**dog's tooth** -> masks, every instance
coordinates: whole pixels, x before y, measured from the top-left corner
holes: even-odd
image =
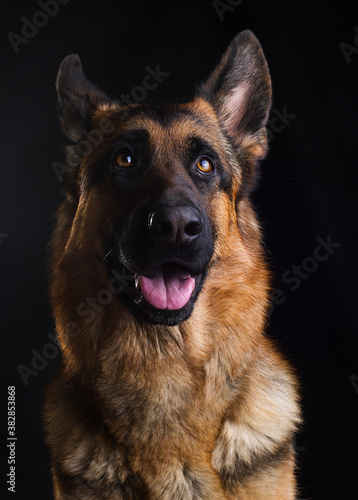
[[[134,278],[135,282],[135,287],[136,289],[140,289],[140,277],[136,275],[135,276]]]

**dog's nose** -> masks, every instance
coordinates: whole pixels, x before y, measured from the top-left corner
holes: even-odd
[[[183,246],[190,244],[201,233],[203,226],[202,220],[198,211],[193,207],[188,206],[180,207],[173,207],[163,206],[157,208],[150,213],[148,220],[148,226],[151,233],[159,240],[163,243],[170,245]]]

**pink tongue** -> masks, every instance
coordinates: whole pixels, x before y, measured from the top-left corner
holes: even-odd
[[[189,300],[192,293],[195,287],[195,279],[190,276],[187,272],[177,269],[163,273],[163,268],[161,268],[156,271],[154,276],[150,278],[143,276],[140,277],[141,286],[144,298],[146,299],[149,304],[158,309],[176,310],[185,306]]]

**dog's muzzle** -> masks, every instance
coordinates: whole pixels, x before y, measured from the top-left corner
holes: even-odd
[[[176,197],[161,197],[157,202],[146,203],[136,207],[124,226],[119,242],[119,263],[133,273],[135,288],[128,287],[124,293],[123,300],[135,316],[144,316],[146,320],[154,323],[175,324],[189,317],[202,286],[213,251],[213,237],[210,223],[204,211],[191,200]]]

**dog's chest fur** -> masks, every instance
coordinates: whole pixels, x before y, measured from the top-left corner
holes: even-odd
[[[184,329],[162,329],[160,341],[156,338],[157,330],[145,332],[139,329],[126,340],[125,335],[118,336],[116,348],[112,339],[97,353],[105,361],[95,387],[97,412],[91,415],[80,403],[74,406],[72,415],[78,415],[78,422],[71,427],[78,430],[75,439],[77,444],[65,458],[65,465],[68,472],[83,478],[82,488],[105,492],[105,498],[136,498],[189,499],[228,498],[223,492],[220,479],[233,484],[237,491],[237,479],[242,477],[259,461],[273,453],[284,435],[294,426],[295,411],[293,395],[287,396],[289,381],[283,372],[280,377],[267,366],[254,367],[257,375],[257,368],[261,369],[266,388],[259,381],[257,389],[250,379],[250,369],[241,367],[239,373],[231,357],[237,357],[230,347],[231,343],[228,330],[226,344],[223,335],[220,343],[210,344],[200,332],[202,325],[198,322],[199,329],[196,340],[186,338]],[[279,413],[284,427],[279,430],[275,424]],[[248,411],[251,397],[255,399],[256,410]],[[283,408],[291,415],[292,421],[288,424]],[[125,344],[127,340],[132,344],[131,356]],[[281,397],[277,397],[277,387],[282,389]],[[276,388],[269,377],[276,377]],[[231,415],[230,407],[235,408],[235,416]],[[83,421],[88,421],[84,430]],[[246,359],[246,366],[252,360]],[[265,410],[269,415],[262,415]]]

